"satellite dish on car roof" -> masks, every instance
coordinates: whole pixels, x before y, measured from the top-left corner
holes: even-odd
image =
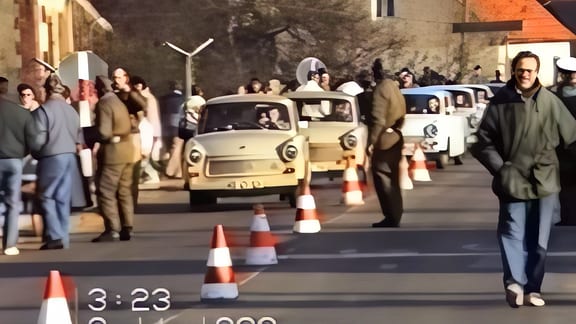
[[[305,85],[308,81],[308,73],[311,71],[317,71],[320,69],[326,69],[326,65],[321,61],[318,58],[312,57],[305,58],[298,64],[296,72],[296,77],[298,81],[301,85]]]

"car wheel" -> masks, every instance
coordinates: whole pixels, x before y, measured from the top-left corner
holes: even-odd
[[[295,193],[294,193],[287,195],[290,207],[292,208],[296,208],[297,206],[297,197]]]
[[[440,155],[436,161],[436,165],[437,169],[444,169],[445,165],[447,165],[449,162],[449,157],[447,153],[443,153],[445,154],[440,154]]]

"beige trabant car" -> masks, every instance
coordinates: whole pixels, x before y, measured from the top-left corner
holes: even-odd
[[[356,97],[337,91],[298,91],[289,93],[287,97],[293,100],[296,104],[299,116],[300,133],[309,138],[311,172],[331,172],[336,171],[340,173],[346,168],[346,159],[351,158],[355,159],[355,163],[362,168],[366,166],[367,160],[365,154],[368,132],[368,128],[360,119],[359,106]]]
[[[261,195],[278,194],[282,197],[288,197],[291,206],[295,206],[295,198],[298,181],[308,175],[308,143],[306,137],[298,132],[298,115],[294,102],[287,97],[255,94],[216,97],[208,100],[199,120],[196,136],[186,142],[183,157],[183,175],[185,182],[185,187],[189,192],[191,206],[216,203],[218,197],[257,196]]]
[[[445,164],[450,157],[456,157],[462,155],[466,150],[467,139],[471,134],[469,125],[466,116],[454,114],[454,99],[453,94],[445,90],[431,89],[427,87],[400,89],[406,101],[406,113],[405,122],[402,128],[405,143],[404,148],[405,155],[412,155],[418,143],[430,160],[436,160],[441,165]]]
[[[459,85],[436,85],[434,86],[424,87],[429,90],[442,90],[450,92],[453,96],[453,110],[452,107],[453,115],[458,115],[466,117],[472,133],[476,132],[477,128],[478,127],[485,108],[486,107],[485,103],[479,104],[476,99],[477,96],[475,91],[471,88]],[[472,136],[468,139],[471,140]]]

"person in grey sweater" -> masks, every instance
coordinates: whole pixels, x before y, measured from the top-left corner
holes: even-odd
[[[26,109],[10,101],[0,97],[0,137],[3,141],[0,141],[0,200],[4,201],[5,209],[5,218],[3,227],[2,246],[5,255],[18,255],[19,251],[17,247],[18,237],[18,219],[20,206],[23,163],[23,159],[28,153],[28,148],[30,141],[34,138],[35,134],[32,128],[32,118],[30,112]]]
[[[41,212],[44,218],[46,242],[40,250],[69,248],[69,218],[71,211],[72,183],[73,170],[78,168],[76,156],[82,141],[79,116],[73,107],[66,103],[63,93],[65,89],[59,77],[53,73],[46,81],[45,88],[49,99],[40,108],[32,112],[36,134],[35,140],[31,143],[32,155],[38,160],[37,173],[37,192],[40,200]]]

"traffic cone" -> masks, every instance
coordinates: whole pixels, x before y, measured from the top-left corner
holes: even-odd
[[[413,184],[410,178],[408,170],[409,168],[409,164],[407,159],[405,155],[403,155],[399,165],[399,166],[400,188],[404,190],[412,190],[413,188]]]
[[[37,324],[72,324],[72,322],[64,289],[64,286],[59,271],[53,270],[50,273],[46,283],[44,295],[39,317]]]
[[[276,240],[270,231],[269,224],[262,204],[256,204],[254,207],[254,214],[253,221],[251,225],[250,246],[246,251],[246,264],[251,265],[264,265],[277,264],[278,262],[275,247]]]
[[[364,204],[362,188],[359,179],[358,173],[355,162],[354,158],[346,158],[346,167],[344,171],[343,177],[342,196],[342,201],[346,206],[360,205]]]
[[[220,301],[233,300],[238,297],[238,287],[236,282],[229,250],[226,241],[222,225],[216,225],[214,228],[209,255],[207,263],[207,269],[205,276],[204,283],[201,288],[201,301]]]
[[[430,175],[426,165],[426,158],[419,144],[417,144],[409,166],[409,173],[412,179],[416,181],[431,181]]]
[[[300,195],[298,196],[296,201],[297,209],[294,226],[293,227],[293,232],[300,233],[315,233],[321,231],[321,225],[316,210],[316,206],[314,198],[311,193],[309,181],[307,180],[300,180]]]

